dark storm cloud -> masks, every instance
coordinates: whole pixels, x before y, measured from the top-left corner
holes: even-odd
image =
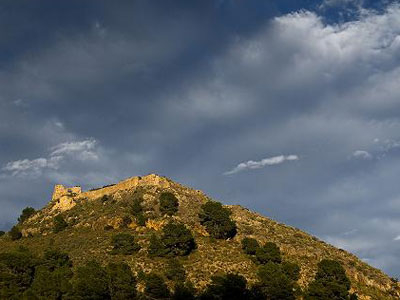
[[[1,29],[8,34],[1,38],[0,103],[0,196],[2,208],[0,219],[4,229],[26,205],[41,207],[49,200],[53,183],[81,184],[86,188],[107,184],[129,176],[156,172],[205,191],[225,203],[238,203],[310,232],[356,254],[393,275],[399,274],[398,256],[399,240],[400,191],[396,182],[400,172],[399,132],[400,8],[382,2],[372,11],[367,1],[297,1],[282,1],[269,5],[262,1],[129,1],[112,4],[98,1],[74,2],[67,6],[41,0],[41,9],[31,5],[23,6],[11,1],[1,5]],[[338,18],[330,11],[351,8],[352,14]]]

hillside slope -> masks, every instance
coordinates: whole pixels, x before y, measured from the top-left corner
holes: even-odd
[[[237,223],[237,235],[231,240],[218,240],[211,238],[199,221],[198,215],[202,205],[211,199],[202,192],[178,184],[167,178],[152,174],[144,177],[133,177],[114,185],[82,193],[74,190],[65,193],[58,191],[46,207],[37,212],[20,226],[24,237],[17,241],[12,241],[5,236],[0,239],[0,252],[8,251],[22,244],[38,254],[42,253],[49,245],[60,248],[70,254],[75,267],[93,258],[104,263],[126,261],[134,271],[162,270],[167,262],[164,258],[149,257],[146,250],[152,233],[159,231],[171,219],[182,222],[192,231],[197,243],[197,249],[188,256],[181,259],[190,280],[200,289],[209,283],[211,275],[220,273],[233,272],[241,274],[251,283],[256,281],[257,265],[242,251],[241,240],[245,237],[252,237],[263,243],[267,241],[275,242],[280,248],[284,259],[298,264],[301,268],[299,285],[304,288],[310,283],[316,272],[318,263],[323,257],[340,261],[352,283],[352,291],[356,291],[361,299],[400,299],[400,285],[380,271],[366,264],[350,253],[332,246],[295,228],[284,225],[239,206],[227,206],[232,213],[231,218]],[[111,254],[110,239],[118,232],[133,232],[142,248],[139,252],[129,256]],[[161,215],[159,205],[159,195],[166,191],[174,193],[179,202],[179,210],[175,216]],[[145,226],[140,226],[133,221],[129,213],[133,198],[140,196],[143,200],[143,211],[148,219]],[[58,233],[53,233],[53,218],[60,213],[69,225],[67,229]]]

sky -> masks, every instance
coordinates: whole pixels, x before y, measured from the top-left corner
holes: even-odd
[[[128,177],[156,173],[205,192],[213,198],[226,204],[239,204],[279,221],[306,231],[336,246],[354,253],[363,260],[393,276],[400,277],[400,84],[400,3],[396,1],[341,0],[275,1],[235,0],[161,1],[27,1],[3,0],[0,7],[0,229],[9,230],[25,206],[41,208],[50,200],[54,184],[80,185],[85,189],[107,185]]]

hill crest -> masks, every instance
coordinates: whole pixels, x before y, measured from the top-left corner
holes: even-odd
[[[198,287],[204,287],[209,281],[212,274],[231,272],[242,274],[250,283],[256,280],[256,265],[242,252],[240,242],[245,237],[255,238],[260,244],[269,241],[276,243],[280,248],[284,257],[288,261],[297,263],[301,268],[299,286],[306,287],[315,275],[318,262],[324,258],[334,259],[341,262],[352,283],[352,290],[357,292],[361,299],[398,299],[400,295],[400,288],[398,284],[382,272],[366,264],[352,254],[332,246],[296,228],[282,224],[237,205],[226,206],[231,212],[231,218],[237,223],[237,234],[232,240],[210,240],[209,234],[199,222],[198,214],[203,204],[212,199],[200,191],[186,187],[167,178],[154,174],[141,177],[132,177],[115,184],[84,192],[79,189],[56,188],[51,201],[45,207],[23,223],[21,227],[24,238],[16,243],[41,251],[49,243],[59,246],[70,254],[75,264],[79,264],[92,257],[104,262],[123,258],[109,255],[110,248],[109,241],[113,232],[132,231],[138,236],[142,249],[129,263],[133,270],[140,270],[148,271],[162,269],[165,263],[162,259],[148,258],[144,249],[149,246],[146,238],[153,232],[160,231],[162,227],[172,219],[185,224],[195,234],[198,249],[183,261],[189,278]],[[143,198],[143,208],[148,219],[144,227],[133,221],[126,225],[126,219],[129,201],[138,194]],[[179,201],[179,212],[171,217],[160,214],[159,197],[162,192],[172,192]],[[69,225],[69,229],[57,234],[52,233],[53,218],[61,213]],[[16,244],[5,241],[2,252]]]

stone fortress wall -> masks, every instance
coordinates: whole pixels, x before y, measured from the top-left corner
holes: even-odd
[[[66,187],[59,184],[55,186],[52,198],[52,201],[55,202],[52,210],[56,210],[64,211],[72,208],[76,204],[74,200],[85,198],[91,200],[97,199],[105,195],[109,195],[122,190],[129,190],[134,189],[139,185],[143,186],[147,186],[151,185],[166,188],[170,187],[170,183],[168,179],[155,174],[151,174],[143,177],[132,177],[124,180],[114,185],[108,186],[101,188],[85,192],[82,192],[81,187],[77,186],[71,187]]]

